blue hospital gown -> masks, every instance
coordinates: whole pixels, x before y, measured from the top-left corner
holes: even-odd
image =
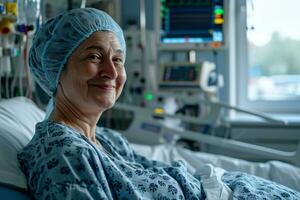
[[[105,151],[95,146],[83,135],[78,132],[74,129],[65,125],[47,120],[36,124],[36,132],[33,138],[27,146],[19,153],[18,157],[20,165],[26,176],[29,190],[32,195],[37,199],[74,199],[78,200],[95,199],[128,199],[132,200],[139,199],[143,200],[148,199],[161,199],[165,200],[174,199],[205,199],[206,196],[202,187],[200,178],[195,177],[188,172],[184,163],[180,161],[174,162],[171,165],[156,161],[149,160],[144,157],[137,154],[131,149],[126,139],[116,132],[105,128],[97,128],[96,133],[97,139],[105,149]],[[234,173],[226,172],[222,180],[233,190],[233,195],[234,199],[248,199],[247,196],[252,197],[258,190],[262,195],[258,194],[251,199],[263,199],[262,196],[267,197],[264,199],[275,199],[276,196],[283,197],[278,199],[300,199],[300,194],[280,185],[274,189],[271,188],[276,184],[256,177],[241,173]],[[253,179],[253,183],[262,184],[267,184],[271,189],[264,186],[257,187],[252,185],[247,183],[249,177]],[[267,189],[271,190],[264,193]]]

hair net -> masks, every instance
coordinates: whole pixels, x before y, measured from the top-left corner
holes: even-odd
[[[110,31],[114,32],[120,43],[121,47],[125,55],[126,51],[124,38],[122,30],[119,26],[109,15],[102,11],[92,8],[77,8],[79,9],[74,9],[61,14],[56,17],[49,20],[37,31],[33,39],[33,43],[29,53],[29,64],[31,72],[38,83],[47,94],[53,97],[56,91],[61,72],[69,57],[76,48],[93,33],[97,31]]]

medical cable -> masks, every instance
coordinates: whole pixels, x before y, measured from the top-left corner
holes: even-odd
[[[15,63],[14,61],[13,65],[14,63],[14,68],[15,70],[12,74],[12,80],[10,88],[11,96],[12,98],[15,95],[20,95],[20,92],[19,94],[17,90],[15,94],[15,91],[16,85],[18,78],[20,67],[19,68],[20,64],[19,65],[20,61],[20,60],[19,56],[18,56],[14,58]],[[15,39],[15,44],[19,44],[16,41],[20,38],[18,37],[20,36],[16,35],[14,41]],[[21,48],[19,47],[18,47],[19,49]]]
[[[15,68],[15,72],[11,75],[13,76],[10,89],[10,96],[13,97],[14,95],[14,90],[16,86],[17,78],[18,80],[19,69],[19,65],[16,65]]]
[[[29,71],[27,61],[27,57],[28,41],[28,34],[26,31],[25,38],[25,43],[23,55],[24,61],[25,79],[26,77],[27,86],[26,97],[28,97],[28,98],[32,99],[32,85],[31,83]]]
[[[9,73],[6,73],[5,76],[5,90],[6,98],[10,98],[9,89]]]

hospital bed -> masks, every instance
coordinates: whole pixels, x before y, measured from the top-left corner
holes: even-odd
[[[0,193],[1,199],[32,199],[26,192],[26,178],[19,168],[17,160],[17,152],[28,143],[33,135],[35,124],[44,118],[45,113],[34,104],[31,100],[24,97],[18,97],[7,100],[1,100],[0,103],[0,164]],[[199,152],[195,152],[167,143],[168,144],[152,145],[131,144],[135,150],[151,159],[160,160],[168,163],[179,159],[184,160],[187,164],[189,171],[193,172],[197,166],[204,164],[210,163],[228,170],[237,170],[260,176],[273,181],[280,183],[296,190],[300,189],[300,168],[290,164],[279,161],[271,161],[263,163],[250,162],[225,156]],[[208,141],[210,136],[201,138]]]

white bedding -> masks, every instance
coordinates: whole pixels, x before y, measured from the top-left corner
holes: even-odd
[[[26,188],[26,180],[24,175],[18,166],[17,156],[17,152],[23,148],[29,141],[32,137],[34,132],[35,124],[40,121],[44,118],[44,112],[37,107],[31,100],[24,97],[18,97],[8,100],[2,100],[0,103],[0,183],[15,186],[21,188]]]
[[[0,175],[0,183],[12,185],[16,187],[26,189],[26,181],[24,176],[18,166],[16,155],[18,150],[28,143],[34,132],[35,124],[44,119],[44,112],[37,108],[33,102],[23,97],[20,97],[0,102]],[[147,156],[148,158],[162,161],[170,163],[172,161],[181,159],[187,162],[188,169],[190,172],[194,172],[196,168],[204,164],[212,164],[215,166],[223,168],[226,170],[242,171],[272,180],[280,183],[296,190],[299,190],[300,186],[300,169],[291,165],[277,161],[273,161],[265,163],[255,163],[223,156],[197,152],[197,153],[177,147],[167,145],[151,146],[140,145],[132,144],[135,150],[141,154]]]
[[[257,162],[251,162],[239,159],[237,159],[220,155],[206,153],[200,152],[194,152],[183,148],[177,147],[170,145],[166,145],[148,146],[136,144],[132,144],[133,148],[138,152],[143,155],[149,158],[156,160],[167,162],[169,163],[176,160],[184,160],[187,164],[188,170],[192,173],[201,166],[205,164],[211,164],[217,167],[223,168],[228,171],[240,171],[249,173],[258,176],[280,183],[296,190],[300,192],[300,168],[294,166],[283,162],[277,161],[271,161],[263,163]]]

